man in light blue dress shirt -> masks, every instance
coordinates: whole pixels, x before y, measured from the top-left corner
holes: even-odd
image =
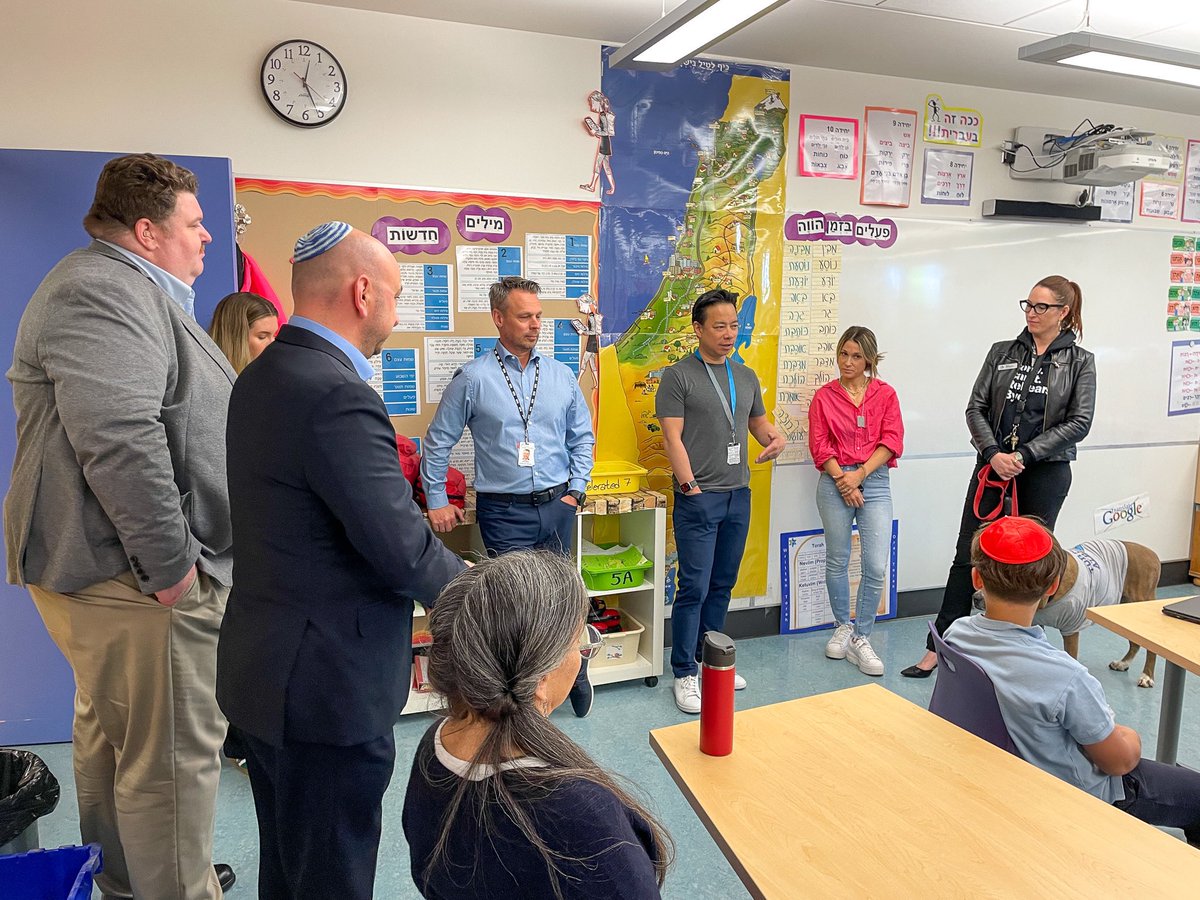
[[[543,316],[538,283],[511,275],[492,285],[489,294],[492,317],[500,337],[495,348],[462,367],[450,381],[425,436],[421,472],[431,526],[436,532],[450,532],[462,519],[462,510],[448,503],[446,477],[451,450],[468,427],[474,439],[477,518],[483,542],[491,556],[515,549],[549,549],[570,554],[577,509],[582,502],[592,469],[594,442],[590,412],[573,372],[566,365],[536,351]],[[577,715],[587,715],[592,696],[584,665],[571,698]]]

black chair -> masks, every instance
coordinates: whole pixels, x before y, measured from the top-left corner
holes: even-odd
[[[938,661],[938,675],[929,706],[931,712],[1016,756],[1020,755],[1007,730],[991,680],[981,667],[944,641],[930,621],[930,628]]]

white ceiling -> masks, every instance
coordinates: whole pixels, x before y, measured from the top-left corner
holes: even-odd
[[[1085,0],[792,0],[711,48],[707,54],[767,62],[837,69],[1082,98],[1200,115],[1200,90],[1131,78],[1017,61],[1018,47],[1052,35],[1083,28]],[[305,0],[320,5],[370,10],[431,19],[566,36],[621,44],[661,16],[664,0]],[[1090,0],[1091,26],[1097,32],[1200,52],[1200,6],[1193,0]],[[665,0],[668,11],[680,0]]]

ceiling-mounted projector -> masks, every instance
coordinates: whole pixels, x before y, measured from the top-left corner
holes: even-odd
[[[1143,178],[1162,176],[1168,171],[1171,161],[1164,148],[1146,141],[1102,140],[1067,150],[1063,159],[1062,180],[1068,183],[1097,186],[1113,186],[1123,184]]]

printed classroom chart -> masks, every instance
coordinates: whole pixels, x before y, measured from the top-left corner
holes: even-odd
[[[396,299],[397,321],[393,331],[424,331],[453,332],[453,305],[451,300],[452,266],[440,264],[399,263],[403,290]]]
[[[905,207],[909,205],[911,178],[914,159],[917,114],[915,110],[867,107],[865,113],[863,167],[860,197],[860,204]]]
[[[800,115],[800,157],[799,172],[801,176],[835,178],[852,180],[858,178],[858,139],[859,123],[857,119]]]
[[[522,272],[522,248],[518,246],[481,246],[471,245],[456,247],[458,279],[458,312],[490,312],[489,291],[492,284],[507,276],[520,276]]]

